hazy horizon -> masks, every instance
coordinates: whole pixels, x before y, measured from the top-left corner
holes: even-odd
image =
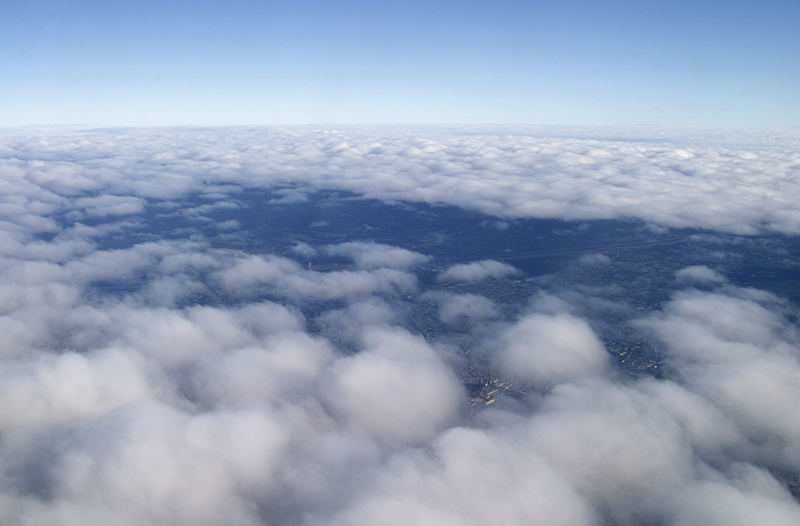
[[[4,5],[0,27],[0,57],[6,80],[0,87],[5,112],[0,113],[0,126],[85,123],[94,126],[306,124],[311,123],[537,123],[584,125],[652,125],[779,129],[799,127],[800,115],[796,94],[800,89],[800,38],[796,32],[800,7],[793,1],[747,2],[569,2],[554,4],[534,2],[434,2],[393,5],[365,2],[151,2],[123,3],[47,1]]]

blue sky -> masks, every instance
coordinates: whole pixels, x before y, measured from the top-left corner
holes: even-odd
[[[650,2],[327,2],[163,1],[154,2],[10,1],[0,3],[0,126],[81,124],[100,125],[197,125],[343,123],[509,123],[611,125],[642,124],[747,128],[800,128],[800,2]]]

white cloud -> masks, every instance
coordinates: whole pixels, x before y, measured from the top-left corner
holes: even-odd
[[[672,359],[703,363],[722,363],[747,361],[760,356],[764,350],[775,346],[784,324],[779,315],[757,301],[720,292],[706,293],[691,289],[676,294],[661,312],[641,321],[641,325],[652,329],[661,338],[671,344]]]
[[[351,357],[343,358],[332,368],[325,393],[325,401],[338,414],[357,429],[380,439],[415,444],[433,437],[448,425],[454,423],[460,406],[464,402],[463,391],[457,378],[440,360],[436,353],[419,337],[397,329],[367,328],[363,335],[364,350]]]
[[[368,297],[351,302],[345,309],[332,309],[322,314],[316,321],[323,333],[330,339],[356,345],[360,342],[362,332],[366,326],[385,326],[396,324],[399,317],[392,307],[384,301],[374,297]]]
[[[5,369],[0,387],[0,394],[7,402],[0,411],[0,429],[14,429],[21,426],[49,425],[102,415],[118,407],[137,401],[154,397],[147,376],[143,360],[136,354],[114,349],[110,349],[90,356],[74,353],[39,356],[32,360],[20,361]]]
[[[88,197],[76,199],[73,203],[73,207],[75,211],[80,212],[90,217],[102,217],[112,215],[117,216],[124,215],[137,214],[143,211],[145,202],[142,198],[127,196],[105,195],[94,197]]]
[[[298,242],[292,247],[292,251],[296,254],[306,257],[315,257],[317,254],[317,250],[309,244],[302,242]]]
[[[226,288],[235,293],[246,297],[254,295],[265,288],[269,292],[290,298],[328,300],[379,293],[393,294],[415,292],[417,285],[416,275],[389,268],[379,268],[371,270],[320,272],[303,268],[294,261],[276,256],[263,257],[259,256],[249,256],[242,259],[232,267],[221,272],[219,276]]]
[[[743,526],[756,522],[778,526],[789,526],[798,520],[797,504],[781,485],[768,473],[752,466],[736,466],[735,480],[731,481],[721,480],[710,480],[686,490],[677,506],[678,525],[705,524],[721,524]]]
[[[223,520],[251,523],[357,524],[382,517],[389,524],[410,520],[481,524],[493,519],[536,524],[578,524],[650,522],[744,521],[762,511],[779,524],[800,518],[800,508],[770,469],[792,472],[800,465],[796,401],[800,375],[796,333],[783,317],[783,305],[772,295],[729,287],[713,292],[680,290],[663,309],[640,322],[665,342],[675,374],[670,381],[651,378],[621,380],[610,367],[604,347],[585,320],[564,312],[565,302],[541,300],[515,323],[497,325],[476,314],[469,317],[487,337],[481,344],[497,352],[498,368],[512,379],[539,385],[536,397],[466,415],[466,396],[446,351],[396,325],[405,319],[386,300],[364,297],[321,316],[321,335],[308,334],[302,315],[276,303],[246,303],[239,307],[146,307],[132,299],[93,307],[71,293],[60,304],[29,290],[25,302],[8,303],[6,320],[19,320],[26,330],[44,331],[23,312],[61,312],[60,325],[74,351],[37,350],[32,340],[17,339],[22,348],[5,355],[3,397],[12,402],[1,412],[0,472],[16,475],[2,486],[3,521],[32,523],[71,520],[129,523],[211,524]],[[185,244],[186,256],[150,247],[147,251],[167,255],[147,261],[162,281],[189,267],[214,272],[236,268],[246,260],[211,251],[200,258]],[[283,259],[258,258],[254,273],[240,274],[245,281],[264,275],[262,263],[280,279],[293,276],[299,267]],[[481,306],[478,296],[438,292],[425,298]],[[734,517],[720,510],[717,503],[730,501],[737,511]],[[339,339],[355,347],[355,352],[335,348]],[[38,287],[55,286],[40,277]]]
[[[325,246],[325,251],[330,255],[346,256],[354,260],[359,268],[368,269],[383,267],[387,268],[408,269],[416,267],[429,261],[430,257],[416,252],[394,246],[370,242],[348,242],[336,245]]]
[[[458,281],[478,281],[492,278],[497,279],[518,274],[520,272],[512,266],[495,260],[483,260],[464,264],[456,264],[449,267],[439,275],[439,279],[443,281],[449,280]]]
[[[721,134],[717,133],[656,136],[645,142],[627,139],[621,132],[616,140],[585,138],[606,133],[602,130],[579,130],[574,138],[560,129],[557,138],[540,129],[513,133],[462,133],[458,130],[369,129],[327,130],[303,129],[144,131],[125,134],[100,133],[53,136],[44,144],[27,135],[1,137],[2,173],[6,173],[4,194],[19,196],[29,205],[35,201],[51,211],[65,205],[64,197],[92,191],[106,196],[84,196],[88,212],[97,215],[137,212],[143,198],[171,198],[208,187],[227,195],[234,186],[275,187],[287,184],[352,191],[371,197],[456,205],[503,217],[538,217],[576,219],[638,218],[653,224],[675,227],[696,227],[740,233],[773,231],[791,234],[800,233],[800,215],[792,196],[800,194],[798,179],[792,175],[797,163],[798,139],[797,135]],[[283,187],[283,199],[305,199],[305,190]],[[740,155],[744,147],[750,155]]]
[[[580,265],[595,266],[607,265],[612,261],[607,255],[600,253],[595,253],[582,256],[577,260]]]
[[[346,269],[323,271],[273,253],[251,254],[213,244],[185,224],[222,208],[241,210],[236,197],[249,189],[300,184],[278,194],[284,208],[323,187],[387,199],[450,204],[498,215],[486,225],[517,230],[513,217],[638,218],[658,228],[690,226],[740,233],[799,231],[796,137],[657,137],[648,142],[447,131],[269,130],[95,132],[37,137],[0,136],[0,394],[0,521],[4,524],[487,524],[798,524],[800,505],[788,491],[800,466],[800,338],[793,306],[762,290],[737,288],[709,266],[692,266],[676,272],[676,292],[632,326],[662,352],[664,379],[618,371],[583,308],[589,301],[553,282],[524,312],[507,320],[505,300],[490,301],[486,279],[520,275],[516,268],[494,260],[465,261],[446,270],[434,280],[424,252],[361,240],[312,247],[300,231],[275,252],[311,258],[334,255],[349,258]],[[486,357],[486,371],[521,388],[492,405],[469,407],[458,371]],[[144,230],[142,210],[158,205],[177,226],[166,240]],[[127,232],[150,240],[111,249]],[[436,332],[440,322],[469,324],[468,338],[450,326]],[[608,264],[608,256],[593,253],[576,264]],[[201,205],[179,212],[185,197],[201,195]],[[685,287],[696,283],[716,285],[711,292]],[[66,216],[87,222],[59,227]],[[634,311],[605,309],[618,317]]]
[[[422,299],[431,299],[439,303],[439,316],[442,321],[446,323],[455,323],[465,320],[474,321],[494,318],[498,317],[500,313],[496,305],[486,297],[475,294],[456,294],[444,292],[439,292],[435,293],[427,293],[422,296]]]
[[[547,386],[567,380],[599,374],[607,367],[608,358],[605,348],[589,325],[583,320],[569,314],[545,314],[534,313],[525,316],[502,332],[499,338],[496,361],[504,374],[517,380]]]
[[[675,273],[676,278],[679,282],[698,283],[722,283],[726,281],[725,277],[712,269],[704,265],[696,265],[683,268]]]
[[[515,437],[476,429],[456,428],[443,433],[433,444],[430,452],[408,453],[392,460],[375,483],[357,496],[356,503],[334,518],[332,525],[352,525],[378,522],[389,525],[418,524],[450,524],[479,525],[488,523],[579,526],[594,524],[597,518],[591,507],[574,489],[537,451]]]
[[[787,445],[800,439],[796,405],[791,401],[800,396],[800,340],[796,331],[775,308],[774,298],[766,296],[757,300],[740,296],[738,289],[731,289],[728,294],[692,291],[677,293],[661,314],[654,314],[641,323],[655,332],[670,348],[670,362],[677,370],[688,389],[701,395],[735,423],[748,439],[757,443],[768,438],[776,447],[760,453],[784,468],[796,469],[800,464],[800,453]]]

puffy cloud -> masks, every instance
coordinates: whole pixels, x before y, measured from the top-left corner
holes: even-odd
[[[437,276],[430,267],[435,242],[460,223],[438,223],[437,207],[419,207],[420,232],[384,231],[373,242],[342,229],[312,201],[319,189],[350,191],[384,200],[449,204],[486,213],[484,235],[519,235],[526,216],[566,219],[639,218],[654,237],[673,227],[699,227],[738,233],[797,232],[797,144],[796,136],[655,136],[646,141],[588,138],[567,130],[559,138],[540,131],[413,130],[239,129],[108,131],[0,137],[0,393],[6,403],[0,411],[0,522],[10,524],[487,524],[798,524],[800,340],[795,305],[770,293],[736,286],[723,260],[679,269],[668,261],[653,303],[626,303],[625,293],[641,281],[592,287],[564,281],[591,271],[615,271],[619,252],[576,254],[559,278],[503,281],[521,273],[497,252],[467,256]],[[655,350],[659,375],[625,369],[618,340],[620,333]],[[261,232],[243,232],[249,225],[244,193],[256,188],[265,194],[262,204],[285,213]],[[490,385],[509,387],[470,409],[464,383],[485,397]],[[338,202],[346,215],[351,195]]]
[[[800,395],[800,339],[795,327],[788,323],[773,297],[762,295],[756,300],[745,290],[729,289],[727,293],[690,291],[678,293],[660,314],[656,314],[642,321],[642,325],[656,332],[670,349],[670,362],[682,379],[685,386],[711,402],[736,423],[747,438],[755,443],[768,439],[775,447],[758,453],[761,462],[768,461],[786,469],[796,469],[800,464],[800,453],[791,446],[800,440],[800,428],[796,423],[797,408],[792,401]]]
[[[333,360],[334,355],[330,345],[326,341],[297,332],[287,332],[270,337],[260,344],[235,349],[224,355],[212,354],[197,360],[189,376],[192,393],[197,402],[206,407],[229,407],[233,408],[260,407],[284,404],[283,397],[305,397],[312,390],[315,383]]]
[[[0,169],[6,175],[4,193],[53,210],[68,204],[62,198],[83,193],[110,194],[86,209],[102,214],[129,213],[141,205],[137,198],[171,198],[199,190],[217,198],[240,190],[237,185],[278,188],[276,199],[286,204],[307,198],[306,187],[347,190],[371,197],[462,206],[496,216],[580,219],[639,218],[650,223],[672,227],[698,227],[740,233],[772,231],[794,234],[800,232],[800,215],[791,196],[800,194],[796,176],[798,136],[789,134],[654,133],[644,138],[620,133],[609,139],[607,129],[556,130],[518,128],[511,134],[504,131],[458,129],[257,129],[142,131],[118,134],[101,131],[50,136],[46,143],[31,135],[4,135],[0,140]]]
[[[690,289],[676,294],[661,312],[641,321],[640,325],[650,328],[665,342],[669,342],[672,359],[690,363],[718,363],[741,362],[761,356],[764,351],[776,346],[782,347],[780,336],[786,325],[778,312],[766,307],[776,299],[766,296],[766,305],[747,297],[740,297],[738,289],[729,294],[722,292],[704,292]]]
[[[331,255],[345,256],[353,259],[360,268],[368,269],[384,267],[388,268],[409,269],[425,263],[430,260],[428,256],[402,248],[371,242],[349,242],[325,247],[326,252]]]
[[[422,298],[431,298],[439,302],[439,316],[444,323],[456,323],[463,320],[478,320],[494,318],[500,314],[498,309],[494,303],[486,297],[475,294],[428,293]]]
[[[74,209],[90,217],[102,217],[112,215],[122,215],[137,214],[142,212],[144,208],[144,200],[140,198],[128,196],[102,195],[101,196],[80,198],[74,201]]]
[[[333,518],[332,524],[352,525],[378,521],[389,525],[416,524],[453,524],[476,525],[492,522],[541,525],[551,524],[576,526],[595,524],[597,517],[591,507],[559,473],[537,452],[513,437],[477,429],[456,428],[447,431],[434,442],[431,453],[405,454],[392,459],[376,483],[359,495],[355,504]]]
[[[608,265],[612,261],[607,255],[600,253],[594,253],[592,254],[588,254],[580,257],[577,262],[581,265],[592,266]]]
[[[778,524],[796,521],[800,508],[774,473],[791,472],[798,467],[795,391],[800,382],[796,333],[784,316],[785,306],[772,295],[727,286],[716,291],[681,290],[662,309],[638,322],[668,345],[672,379],[621,379],[610,367],[604,347],[585,320],[564,312],[565,303],[543,297],[515,322],[500,324],[471,316],[493,339],[476,342],[497,352],[498,368],[511,379],[547,387],[517,401],[467,413],[464,392],[449,351],[403,329],[403,307],[370,296],[331,309],[318,319],[321,335],[309,334],[302,314],[273,302],[246,303],[236,307],[193,306],[182,308],[112,302],[99,309],[73,296],[62,307],[72,312],[60,322],[75,350],[60,354],[29,350],[29,356],[16,355],[4,370],[3,396],[12,401],[1,414],[4,520],[35,524],[67,520],[92,522],[200,524],[228,521],[248,525],[292,521],[309,524],[359,524],[369,520],[478,524],[492,519],[547,524],[725,521],[742,522],[762,511]],[[243,260],[211,252],[218,264],[188,256],[182,259],[153,259],[149,264],[164,273],[185,268],[235,269]],[[482,305],[481,296],[440,292],[422,298]],[[738,510],[735,518],[719,509],[719,502],[729,502]],[[337,340],[352,344],[353,350],[337,349]],[[24,308],[42,307],[34,297]]]
[[[252,485],[274,469],[287,440],[286,430],[262,411],[221,412],[192,416],[158,404],[135,404],[92,420],[82,421],[50,438],[39,437],[27,448],[12,439],[4,444],[4,453],[23,453],[9,463],[28,467],[23,479],[29,486],[29,494],[4,514],[4,519],[32,524],[44,524],[64,521],[98,525],[108,520],[123,524],[212,524],[229,521],[234,524],[260,524],[257,512],[237,488]],[[51,457],[37,461],[29,457],[38,448]]]
[[[322,272],[305,269],[292,260],[276,256],[249,256],[242,259],[233,266],[221,272],[219,276],[226,288],[235,293],[246,297],[251,296],[265,289],[271,293],[290,298],[326,300],[378,293],[406,293],[416,291],[417,279],[413,274],[390,268],[380,268],[369,270]]]
[[[420,338],[398,329],[368,328],[363,335],[364,350],[353,356],[342,359],[332,368],[325,396],[326,403],[338,414],[357,429],[380,439],[414,444],[431,438],[446,426],[455,422],[463,397],[461,385],[451,370],[444,365],[435,352]]]
[[[458,281],[478,281],[492,278],[497,279],[512,275],[516,275],[520,272],[512,266],[495,260],[482,260],[469,263],[452,265],[439,275],[439,279],[443,281],[449,280]]]
[[[375,297],[367,297],[350,303],[345,309],[332,309],[319,316],[316,321],[322,332],[331,340],[345,342],[356,346],[360,341],[363,328],[367,326],[378,326],[394,324],[398,321],[399,316],[389,304]]]
[[[4,429],[14,429],[21,426],[50,425],[104,414],[118,407],[153,397],[144,362],[137,354],[115,349],[108,349],[92,355],[85,355],[71,352],[58,355],[46,355],[19,361],[3,369],[0,393],[7,402],[0,412],[0,427]]]
[[[781,485],[766,472],[752,466],[736,466],[733,480],[708,480],[686,490],[678,502],[676,525],[703,524],[718,524],[745,525],[756,521],[766,524],[780,526],[793,524],[798,518],[797,504]]]
[[[580,377],[596,375],[606,367],[608,359],[605,348],[589,325],[583,320],[567,313],[553,314],[534,313],[525,316],[502,332],[499,339],[496,359],[500,368],[506,375],[524,382],[531,382],[545,386]]]
[[[313,257],[317,255],[317,250],[309,244],[302,242],[298,242],[292,247],[292,251],[296,254],[306,257]]]
[[[710,268],[704,265],[696,265],[683,268],[675,273],[676,278],[679,282],[698,283],[712,283],[710,284],[726,282],[726,279],[722,275]]]

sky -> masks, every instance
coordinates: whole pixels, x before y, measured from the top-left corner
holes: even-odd
[[[483,2],[251,2],[236,0],[227,2],[181,1],[100,2],[84,1],[3,2],[0,11],[1,126],[81,125],[110,126],[414,123],[500,123],[693,126],[725,128],[794,129],[800,127],[800,32],[800,5],[796,1],[620,2]]]

